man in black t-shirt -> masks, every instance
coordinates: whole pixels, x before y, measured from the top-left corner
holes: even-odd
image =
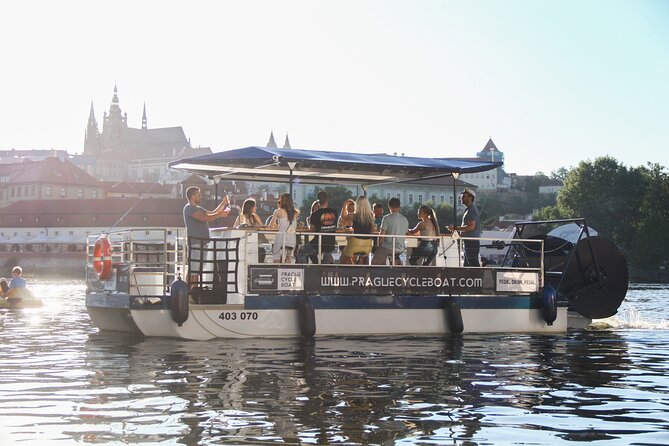
[[[310,232],[329,233],[335,234],[337,228],[338,212],[333,209],[328,207],[328,200],[326,191],[320,191],[317,196],[320,208],[311,214],[309,218]],[[319,241],[320,238],[320,251],[322,254],[322,263],[329,264],[333,263],[332,253],[335,246],[335,235],[325,235],[323,236],[314,236],[305,246],[305,254],[312,263],[318,263]]]

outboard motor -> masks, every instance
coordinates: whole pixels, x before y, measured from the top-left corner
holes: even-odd
[[[591,319],[596,319],[610,317],[616,314],[627,293],[629,273],[625,258],[615,245],[610,241],[601,237],[589,237],[580,241],[575,245],[573,257],[565,269],[558,291],[569,299],[570,308]]]
[[[180,327],[188,319],[189,313],[189,308],[188,285],[181,279],[181,275],[178,275],[176,280],[170,285],[170,305],[172,318]]]
[[[516,223],[516,231],[515,238],[544,240],[544,248],[545,288],[542,297],[542,315],[549,325],[551,299],[568,303],[569,308],[590,319],[606,318],[615,315],[626,295],[628,287],[628,270],[627,263],[623,255],[611,241],[597,235],[597,231],[588,227],[585,218],[549,221],[532,221]],[[513,251],[513,262],[519,261],[524,266],[537,266],[541,264],[539,253],[535,248],[523,245],[522,248]]]

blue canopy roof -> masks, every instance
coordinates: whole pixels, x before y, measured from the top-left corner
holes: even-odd
[[[211,177],[224,177],[231,180],[286,182],[297,180],[302,183],[315,184],[329,183],[366,185],[449,176],[454,174],[482,172],[500,167],[503,163],[460,158],[427,158],[396,156],[384,154],[370,154],[313,150],[268,148],[264,147],[249,147],[227,151],[219,152],[197,157],[183,159],[170,163],[171,168]]]

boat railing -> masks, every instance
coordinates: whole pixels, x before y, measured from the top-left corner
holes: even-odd
[[[273,263],[272,246],[277,232],[269,230],[243,230],[222,228],[203,241],[201,251],[195,259],[184,228],[144,228],[112,231],[104,234],[112,247],[113,276],[101,282],[93,271],[93,250],[99,235],[89,235],[87,242],[87,278],[90,287],[112,291],[124,291],[136,296],[164,296],[168,286],[179,275],[189,283],[189,289],[201,290],[205,295],[196,301],[207,303],[210,295],[216,303],[221,302],[221,296],[244,293],[248,277],[247,267],[258,264]],[[437,236],[393,235],[368,235],[376,244],[388,238],[392,241],[392,251],[402,257],[398,263],[375,265],[372,252],[360,264],[343,266],[378,268],[391,267],[462,267],[463,239],[444,234]],[[505,253],[504,264],[484,264],[479,268],[500,268],[537,271],[543,283],[543,255],[535,255],[543,252],[543,241],[534,239],[508,239],[506,235],[499,238],[470,238],[480,242],[482,247],[488,246]],[[348,238],[357,236],[351,233],[321,233],[301,231],[296,234],[296,255],[293,262],[305,265],[310,261],[300,256],[299,251],[308,242],[316,241],[316,263],[335,263],[336,258],[346,245]],[[427,261],[416,263],[410,262],[411,254],[424,240],[438,241],[436,254]],[[334,255],[331,262],[323,262],[323,247],[331,243],[323,237],[334,237]],[[401,240],[404,240],[405,250],[401,249]],[[124,276],[127,282],[121,283]],[[284,245],[288,242],[284,236]]]
[[[428,261],[418,262],[413,266],[431,266],[435,265],[459,267],[464,266],[463,260],[464,244],[466,240],[479,241],[481,248],[498,253],[495,259],[482,258],[481,267],[492,267],[501,266],[522,269],[544,269],[543,261],[544,241],[535,239],[511,239],[508,232],[498,237],[461,237],[444,234],[436,236],[373,234],[356,234],[347,232],[325,233],[320,232],[298,231],[296,235],[296,254],[293,258],[293,263],[317,263],[332,263],[346,246],[350,237],[366,237],[372,239],[374,247],[379,246],[386,239],[391,239],[391,251],[396,258],[390,266],[410,265],[411,254],[423,241],[436,242],[437,248],[434,256]],[[271,263],[273,243],[277,233],[275,230],[245,228],[244,231],[258,234],[257,241],[259,252],[258,263]],[[378,266],[373,264],[374,249],[371,253],[360,253],[364,264]],[[527,254],[528,250],[537,253],[537,260],[528,261]],[[315,248],[315,252],[307,251],[308,255],[301,255],[307,245]],[[284,236],[281,250],[285,251],[288,240]],[[333,254],[332,258],[323,257],[330,252]],[[328,240],[334,239],[334,244]]]
[[[123,291],[142,296],[164,296],[168,285],[182,272],[181,268],[186,257],[186,232],[184,228],[135,228],[114,230],[101,234],[91,234],[87,236],[86,250],[87,256],[86,278],[90,288],[100,288],[110,291]],[[107,240],[111,249],[111,258],[112,268],[110,277],[99,277],[94,271],[94,262],[109,261],[109,259],[96,259],[94,255],[96,242],[102,237]]]

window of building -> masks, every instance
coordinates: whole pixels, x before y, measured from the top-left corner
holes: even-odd
[[[36,194],[36,187],[35,185],[31,185],[30,188],[30,194],[31,196],[35,196]]]
[[[82,189],[78,189],[77,193],[77,197],[81,199],[82,198],[84,197],[84,193]]]
[[[435,195],[432,195],[431,197],[431,201],[432,203],[436,203]]]
[[[92,190],[91,193],[91,197],[95,199],[98,198],[97,194],[97,190]]]
[[[418,203],[422,203],[423,201],[423,196],[424,195],[420,194],[418,196]]]
[[[49,186],[48,185],[45,189],[45,196],[49,196],[48,197],[52,196],[52,188]]]
[[[15,189],[13,188],[10,189],[10,194],[12,198],[15,196]]]
[[[60,189],[60,196],[61,198],[65,198],[67,195],[66,188],[62,187]]]
[[[389,200],[390,200],[391,196],[391,194],[389,191],[386,195],[386,199]]]
[[[408,197],[408,204],[413,204],[414,200],[413,202],[413,194],[409,194]]]
[[[396,196],[396,198],[400,199],[401,198],[401,194],[398,193]]]
[[[442,194],[440,197],[440,203],[444,203],[445,199],[445,198]]]
[[[55,236],[58,236],[59,235],[59,231],[57,230],[55,230],[54,233]]]
[[[69,231],[69,235],[72,236],[74,235],[74,231]]]
[[[22,193],[22,189],[23,188],[19,187],[17,189],[17,196],[20,197],[21,197]]]
[[[32,235],[31,231],[27,231],[26,234],[26,236],[31,237],[29,236],[33,236]]]

